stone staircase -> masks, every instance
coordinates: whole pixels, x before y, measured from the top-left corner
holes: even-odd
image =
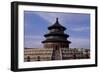
[[[54,48],[52,54],[52,60],[61,60],[62,58],[61,49],[57,48]]]

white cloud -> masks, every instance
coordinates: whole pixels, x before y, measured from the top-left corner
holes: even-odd
[[[42,35],[25,35],[25,38],[28,39],[41,39],[44,38],[40,36]]]
[[[53,24],[55,22],[55,20],[57,17],[59,18],[59,22],[61,22],[62,25],[64,24],[64,25],[67,25],[67,23],[70,24],[74,23],[74,24],[77,24],[77,23],[87,22],[87,20],[89,20],[89,14],[77,14],[77,13],[59,13],[59,12],[29,12],[29,14],[35,14],[39,16],[45,20],[49,22],[49,25]],[[28,13],[28,12],[27,12]],[[65,24],[66,23],[66,24]]]
[[[28,36],[30,35],[26,36],[25,35],[24,46],[24,47],[29,48],[39,48],[43,47],[43,44],[41,42],[42,40],[43,42],[44,38],[38,35],[33,36],[35,35]]]
[[[62,15],[64,14],[52,13],[38,13],[38,15],[50,23],[49,25],[51,25],[55,22],[57,17],[61,19],[59,21],[65,20],[63,19],[66,17]]]
[[[87,22],[88,19],[89,19],[89,16],[87,14],[74,14],[74,13],[35,13],[38,14],[41,17],[50,23],[52,23],[52,22],[54,23],[56,18],[58,17],[58,18],[61,18],[59,20],[63,24],[63,23],[68,23],[68,24],[71,24],[71,23],[77,24],[77,23]],[[53,21],[54,21],[54,22]],[[65,25],[65,24],[64,25]]]
[[[90,48],[90,39],[82,38],[69,38],[69,39],[72,43],[70,45],[71,48]]]
[[[76,26],[75,28],[71,28],[70,30],[75,31],[86,31],[90,29],[89,27],[79,27],[77,28]]]
[[[32,40],[28,40],[24,43],[24,47],[27,48],[40,48],[44,45],[41,43],[39,43],[41,42],[37,40],[37,41]]]

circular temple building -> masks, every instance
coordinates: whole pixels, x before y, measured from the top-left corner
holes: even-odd
[[[43,36],[47,39],[41,42],[44,43],[44,48],[69,48],[69,44],[72,43],[66,39],[70,36],[69,35],[64,33],[64,31],[67,29],[59,23],[58,18],[56,18],[56,22],[52,25],[48,27],[49,33],[48,33]]]

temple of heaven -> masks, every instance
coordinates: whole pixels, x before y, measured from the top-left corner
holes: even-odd
[[[69,35],[64,33],[64,31],[67,29],[59,23],[58,18],[56,18],[56,22],[52,25],[48,27],[49,33],[48,33],[43,36],[47,39],[41,42],[44,44],[44,48],[69,48],[69,44],[72,43],[66,39],[70,36]]]

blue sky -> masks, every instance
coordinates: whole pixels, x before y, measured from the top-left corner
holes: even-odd
[[[67,13],[51,12],[53,13],[49,12],[40,12],[28,11],[24,11],[24,47],[27,48],[42,48],[43,46],[44,45],[40,42],[46,39],[44,38],[46,37],[42,36],[48,32],[48,28],[47,30],[48,26],[49,26],[55,23],[57,16],[59,19],[59,23],[66,27],[68,29],[64,32],[68,34],[69,34],[70,37],[67,39],[69,40],[73,43],[70,44],[70,48],[90,48],[90,14],[76,13]]]

